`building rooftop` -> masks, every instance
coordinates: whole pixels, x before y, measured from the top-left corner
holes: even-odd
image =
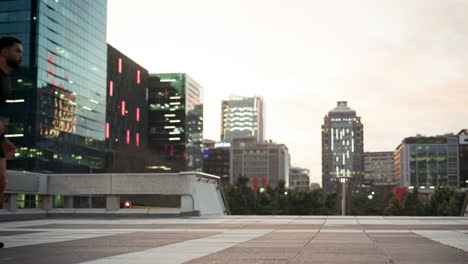
[[[339,101],[338,100],[337,105],[334,109],[329,112],[332,113],[355,113],[357,112],[351,109],[351,108],[347,106],[347,101]]]

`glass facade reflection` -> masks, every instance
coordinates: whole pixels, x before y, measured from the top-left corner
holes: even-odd
[[[19,38],[24,44],[25,55],[23,68],[15,72],[12,97],[7,109],[10,122],[6,132],[17,145],[19,150],[14,160],[9,163],[9,168],[33,171],[54,172],[86,172],[103,169],[104,163],[103,149],[106,100],[106,63],[107,55],[106,32],[106,17],[107,1],[14,0],[16,1],[0,1],[0,35],[9,35]]]
[[[186,73],[165,73],[161,74],[151,74],[149,82],[149,92],[148,125],[149,133],[148,144],[150,148],[160,154],[161,159],[156,159],[147,168],[153,171],[169,171],[174,172],[191,170],[196,171],[201,171],[203,166],[202,154],[203,118],[202,87],[192,79]]]
[[[422,188],[430,188],[433,186],[446,185],[450,187],[458,187],[459,182],[458,137],[454,136],[445,136],[443,137],[422,137],[406,138],[401,145],[397,148],[396,163],[396,170],[397,178],[400,179],[400,187],[406,187],[412,186]]]

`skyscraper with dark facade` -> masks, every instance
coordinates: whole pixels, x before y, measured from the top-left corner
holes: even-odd
[[[23,67],[13,75],[13,86],[12,95],[7,105],[7,114],[11,118],[5,134],[18,146],[15,158],[7,165],[11,169],[47,172],[80,172],[101,171],[104,167],[104,130],[106,114],[106,74],[107,68],[106,19],[107,1],[64,1],[42,0],[17,0],[13,1],[0,1],[0,35],[16,37],[22,41],[25,53]]]
[[[105,131],[106,147],[106,171],[111,172],[144,172],[148,156],[147,147],[147,92],[149,74],[147,70],[110,45],[108,45],[107,76],[107,105]]]
[[[203,152],[203,172],[214,175],[219,176],[224,184],[229,184],[230,178],[229,179],[230,171],[230,150],[231,144],[226,142],[217,142],[209,140],[204,140],[203,145],[204,145]]]
[[[324,123],[322,126],[322,185],[326,193],[331,193],[337,191],[338,178],[343,177],[347,177],[351,178],[351,182],[350,187],[352,195],[358,195],[362,192],[363,174],[363,125],[361,122],[361,118],[357,116],[355,111],[348,107],[346,101],[338,101],[336,107],[327,114],[324,118]]]
[[[148,137],[148,147],[157,154],[149,164],[147,168],[155,172],[201,171],[203,167],[203,146],[202,142],[203,136],[203,116],[202,87],[185,73],[163,73],[159,74],[150,74],[149,82]]]

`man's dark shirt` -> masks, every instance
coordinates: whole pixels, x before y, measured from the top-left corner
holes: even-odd
[[[4,122],[5,116],[5,110],[6,100],[9,96],[11,92],[11,82],[10,77],[6,74],[0,69],[0,117]],[[5,140],[4,133],[0,133],[0,143],[1,143]],[[2,148],[0,146],[0,158],[4,158],[4,153]]]
[[[0,68],[0,116],[2,116],[5,114],[3,110],[6,103],[6,99],[10,96],[11,90],[11,81],[9,75],[5,74]]]

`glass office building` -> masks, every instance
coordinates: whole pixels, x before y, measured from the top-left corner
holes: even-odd
[[[158,154],[147,169],[156,172],[202,171],[203,165],[203,118],[202,87],[185,73],[162,73],[160,74],[150,74],[149,85],[148,127],[149,131],[148,140],[148,145],[150,149]]]
[[[400,187],[410,187],[424,189],[430,189],[440,185],[446,185],[450,187],[459,187],[459,165],[458,142],[458,136],[448,135],[447,136],[429,137],[425,137],[421,136],[406,138],[403,141],[398,147],[395,154],[395,175]]]
[[[0,35],[18,37],[23,43],[25,53],[23,67],[14,73],[12,96],[8,101],[6,113],[10,118],[6,136],[18,146],[16,156],[8,165],[10,169],[47,172],[91,172],[101,170],[104,166],[103,148],[104,144],[104,130],[106,114],[106,66],[107,55],[106,32],[106,17],[107,1],[13,0],[15,1],[0,1]]]

